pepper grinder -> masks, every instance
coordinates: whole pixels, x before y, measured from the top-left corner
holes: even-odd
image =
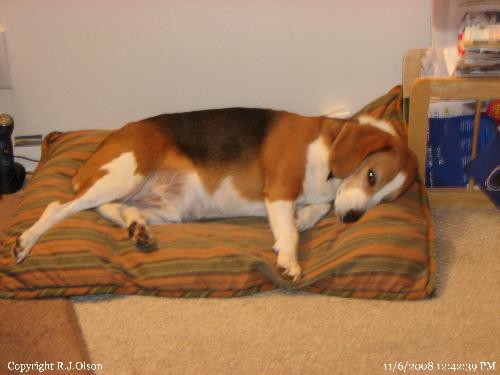
[[[7,114],[0,114],[0,194],[4,194],[13,193],[17,191],[22,187],[26,174],[24,166],[14,161],[13,148],[11,137],[14,127],[14,122],[11,116]]]

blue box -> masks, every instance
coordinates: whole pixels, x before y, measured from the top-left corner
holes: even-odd
[[[427,149],[426,182],[427,187],[458,187],[467,185],[469,179],[464,170],[465,165],[471,161],[472,145],[474,122],[474,115],[464,115],[444,118],[429,118],[428,140]],[[490,117],[483,113],[481,115],[478,141],[477,154],[486,149],[496,135],[497,131],[496,125]]]

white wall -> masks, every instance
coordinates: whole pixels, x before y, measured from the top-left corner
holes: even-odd
[[[407,49],[430,46],[430,0],[424,0],[185,0],[144,1],[94,0],[0,0],[0,26],[5,27],[13,90],[0,90],[0,111],[13,113],[16,121],[16,134],[46,133],[50,131],[89,128],[115,128],[126,122],[160,113],[229,106],[252,106],[276,108],[312,115],[322,114],[336,105],[342,105],[353,111],[400,82],[402,57]]]

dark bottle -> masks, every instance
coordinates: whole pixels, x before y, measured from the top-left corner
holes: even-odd
[[[11,116],[6,114],[0,114],[0,194],[13,193],[17,191],[21,188],[25,178],[25,169],[21,164],[14,162],[13,147],[11,137],[14,127],[14,122]]]

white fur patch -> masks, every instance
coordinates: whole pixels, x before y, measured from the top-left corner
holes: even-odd
[[[337,196],[335,200],[335,211],[338,216],[342,217],[351,210],[364,212],[368,207],[368,202],[370,201],[370,197],[363,189],[359,187],[344,189],[340,189]]]
[[[299,235],[295,221],[295,208],[293,202],[285,200],[274,201],[270,202],[266,200],[266,205],[269,221],[275,240],[275,244],[273,248],[278,254],[277,265],[284,269],[285,274],[292,277],[294,281],[298,281],[301,276],[301,269],[298,263],[298,243]]]
[[[127,226],[126,222],[123,216],[123,212],[124,204],[120,203],[106,203],[97,207],[98,213],[105,218],[113,222],[123,228],[126,228]]]
[[[89,208],[121,198],[132,192],[140,183],[145,176],[135,174],[137,163],[133,152],[126,152],[99,168],[108,172],[93,184],[78,200],[83,199],[90,204]],[[92,202],[94,199],[100,203]]]
[[[398,190],[402,187],[404,183],[406,178],[406,174],[401,170],[396,176],[381,189],[374,194],[370,201],[370,207],[374,206],[388,196],[392,194]]]
[[[330,172],[329,163],[329,148],[322,138],[318,137],[315,141],[311,143],[308,147],[306,159],[305,176],[303,183],[303,192],[296,204],[313,204],[330,202],[334,200],[337,189],[340,183],[339,179],[334,178],[326,180]]]
[[[128,204],[143,207],[142,211],[148,222],[156,224],[211,218],[246,216],[266,216],[266,211],[264,201],[251,201],[242,197],[234,185],[232,177],[229,176],[223,179],[215,192],[209,193],[205,188],[197,172],[162,171],[156,173],[149,177],[146,183],[138,193],[128,199]]]
[[[369,125],[377,128],[381,130],[394,136],[398,136],[398,135],[392,124],[387,121],[379,119],[366,115],[361,115],[363,116],[359,116],[358,121],[361,125]]]
[[[297,213],[296,224],[299,231],[303,231],[309,229],[315,225],[319,220],[327,214],[331,207],[331,203],[326,203],[312,204],[301,207],[297,209]]]
[[[295,209],[292,201],[280,200],[271,202],[266,201],[267,212],[272,231],[275,238],[275,251],[295,251],[298,239],[298,233],[295,222]]]
[[[266,216],[266,209],[263,201],[251,201],[242,197],[234,185],[232,176],[228,176],[222,180],[217,190],[210,196],[205,191],[204,196],[206,211],[204,215],[208,215],[208,217],[226,217],[249,216]]]

